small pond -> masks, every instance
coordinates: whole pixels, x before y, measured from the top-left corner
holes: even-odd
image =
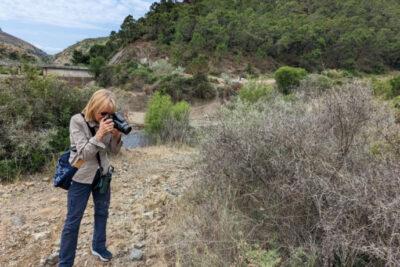
[[[132,130],[132,131],[129,135],[125,135],[122,137],[123,141],[123,146],[126,148],[133,148],[149,146],[151,143],[149,138],[145,136],[145,135],[142,131],[136,130]]]

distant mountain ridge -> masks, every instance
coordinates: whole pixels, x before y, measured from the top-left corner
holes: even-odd
[[[72,63],[73,51],[76,50],[81,52],[85,54],[89,52],[90,48],[94,45],[102,45],[106,43],[108,41],[109,37],[99,37],[97,38],[88,38],[78,42],[68,47],[59,53],[55,54],[57,55],[52,56],[54,63],[59,65],[70,64]]]
[[[8,55],[14,52],[17,52],[31,56],[36,59],[44,60],[49,56],[45,52],[31,44],[12,35],[5,32],[0,28],[0,44],[3,43],[2,47],[3,57],[7,53]]]

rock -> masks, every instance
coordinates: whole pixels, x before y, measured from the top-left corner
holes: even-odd
[[[22,187],[17,187],[16,186],[15,191],[19,192],[23,192],[24,190],[24,188]]]
[[[49,226],[49,223],[48,222],[44,222],[40,224],[39,223],[39,227],[45,227]]]
[[[47,236],[51,233],[47,231],[46,232],[42,232],[33,234],[34,237],[36,241],[43,239],[43,238],[47,238]]]
[[[50,180],[50,178],[48,177],[44,177],[42,180],[45,182],[49,182]]]
[[[53,243],[55,247],[60,247],[61,241],[59,238],[58,240],[57,240]]]
[[[144,247],[144,244],[142,243],[138,243],[134,244],[134,247],[138,249],[140,249]]]
[[[51,197],[49,201],[52,203],[57,203],[55,202],[59,201],[59,198],[55,197],[52,197],[52,199]]]
[[[150,178],[150,183],[153,183],[151,184],[156,185],[160,183],[161,181],[161,176],[157,175],[152,175]]]
[[[148,212],[146,212],[143,214],[145,218],[146,217],[148,219],[152,220],[154,216],[154,212],[152,211]]]
[[[175,196],[179,196],[180,193],[171,189],[169,186],[164,186],[164,190],[171,194],[171,195]]]
[[[45,260],[44,265],[54,266],[55,265],[58,263],[58,259],[59,257],[58,253],[54,253],[52,254]]]
[[[26,187],[30,188],[28,187],[32,187],[36,184],[33,182],[28,182],[26,183]]]
[[[144,253],[143,252],[143,251],[136,249],[134,249],[130,255],[130,259],[133,261],[138,261],[142,259]]]
[[[26,221],[26,216],[24,215],[18,215],[20,216],[15,216],[11,218],[11,221],[15,224],[20,227],[24,225]]]

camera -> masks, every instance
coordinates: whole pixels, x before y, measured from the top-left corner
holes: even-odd
[[[124,118],[123,119],[122,115],[117,112],[113,113],[115,114],[110,114],[108,118],[108,119],[112,119],[114,123],[114,128],[115,128],[119,131],[125,134],[125,135],[130,133],[132,129],[132,127],[128,125],[128,124]]]

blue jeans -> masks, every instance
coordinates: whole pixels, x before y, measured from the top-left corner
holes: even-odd
[[[108,211],[110,202],[110,186],[106,193],[102,194],[98,191],[93,189],[94,186],[89,184],[84,184],[73,181],[68,191],[67,204],[68,210],[64,226],[61,237],[61,242],[59,256],[59,267],[73,266],[77,244],[80,224],[91,192],[92,193],[94,202],[94,228],[92,245],[92,249],[97,251],[105,249],[106,237],[106,227],[108,215]],[[94,181],[96,181],[99,177],[99,172],[97,172]]]

